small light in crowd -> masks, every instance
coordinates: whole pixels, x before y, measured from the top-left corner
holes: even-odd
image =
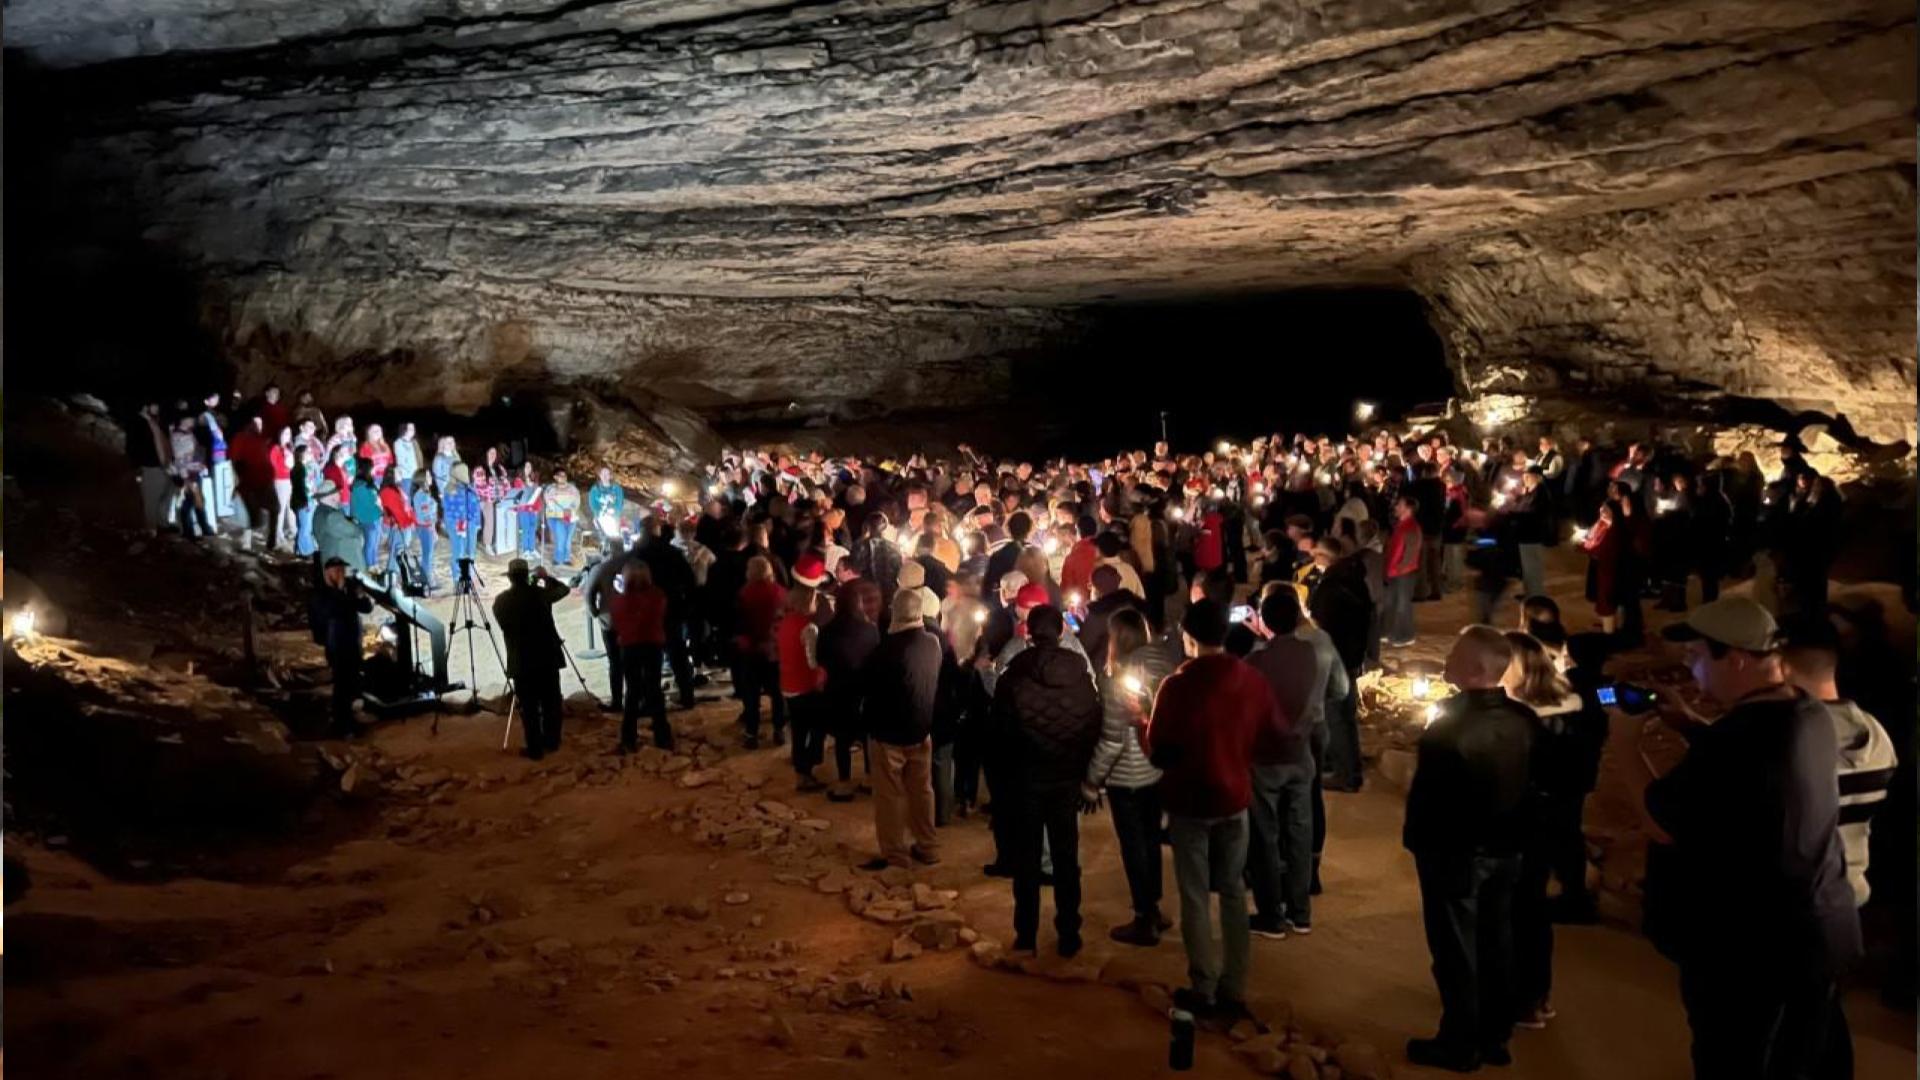
[[[720,493],[720,485],[716,483],[707,486],[706,493],[710,498],[718,497]]]
[[[1505,493],[1496,493],[1492,496],[1491,505],[1495,508],[1499,508],[1504,506],[1508,500]]]
[[[1221,440],[1217,445],[1216,450],[1219,455],[1225,455],[1229,453],[1232,445],[1226,440]]]
[[[1185,515],[1183,508],[1177,506],[1170,509],[1169,515],[1173,520],[1178,521],[1183,520]]]
[[[1417,699],[1424,699],[1428,697],[1431,691],[1431,680],[1425,676],[1417,676],[1412,681],[1412,694]]]
[[[973,620],[976,624],[984,624],[988,618],[988,611],[983,607],[978,607],[974,609]]]
[[[1264,505],[1266,501],[1265,495],[1255,495],[1252,502],[1255,507],[1259,507]]]
[[[1425,726],[1430,726],[1440,716],[1440,707],[1438,703],[1427,705],[1424,715],[1424,720]]]
[[[1216,486],[1210,490],[1210,496],[1215,499],[1224,498],[1225,492],[1222,488]]]
[[[1078,608],[1082,600],[1081,594],[1077,591],[1071,591],[1066,594],[1066,603],[1069,608]]]
[[[1660,513],[1667,513],[1672,511],[1677,507],[1678,503],[1677,499],[1672,497],[1663,497],[1656,500],[1656,511]]]
[[[669,479],[661,481],[660,490],[662,495],[670,499],[676,497],[678,490],[678,485],[674,480]]]
[[[392,622],[381,624],[378,630],[378,639],[384,644],[391,645],[397,642],[397,634]]]
[[[1254,480],[1251,484],[1251,491],[1256,494],[1263,492],[1265,487],[1264,483],[1259,480]]]
[[[1576,527],[1573,531],[1572,538],[1575,543],[1584,543],[1588,538],[1590,534],[1590,530],[1585,527]]]
[[[1369,401],[1358,401],[1355,406],[1355,415],[1357,420],[1365,422],[1371,419],[1375,413],[1376,407],[1374,403]]]
[[[1042,546],[1044,553],[1049,556],[1054,555],[1057,551],[1059,546],[1059,542],[1057,538],[1053,536],[1049,536],[1044,539]]]
[[[36,614],[31,607],[22,607],[14,612],[9,623],[11,635],[15,640],[31,640],[35,634]]]
[[[1123,684],[1129,693],[1137,696],[1143,694],[1145,688],[1143,683],[1137,674],[1129,672],[1123,678]]]

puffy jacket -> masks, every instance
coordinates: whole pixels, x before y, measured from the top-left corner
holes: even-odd
[[[1137,708],[1142,716],[1150,707],[1160,682],[1181,662],[1178,645],[1168,639],[1142,645],[1124,658],[1121,676],[1101,676],[1103,715],[1101,733],[1088,767],[1087,781],[1098,787],[1137,789],[1156,784],[1163,774],[1149,762],[1135,732],[1134,719]],[[1137,699],[1125,684],[1125,675],[1131,673],[1143,684]]]
[[[1101,697],[1087,676],[1085,658],[1056,644],[1039,644],[1022,652],[1011,662],[994,691],[991,730],[995,756],[1030,790],[1076,786],[1084,780],[1102,729]]]

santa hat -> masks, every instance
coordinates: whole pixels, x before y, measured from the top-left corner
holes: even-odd
[[[1050,604],[1050,596],[1045,586],[1038,583],[1029,583],[1020,587],[1015,597],[1014,607],[1019,608],[1030,608]]]
[[[793,567],[793,575],[796,581],[804,585],[817,587],[825,581],[828,575],[826,564],[822,558],[809,552],[799,556]]]

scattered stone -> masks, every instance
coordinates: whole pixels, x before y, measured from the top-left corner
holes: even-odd
[[[958,931],[958,939],[960,943],[971,946],[980,940],[980,936],[976,930],[971,927],[963,926]]]
[[[1244,1019],[1235,1023],[1228,1031],[1229,1038],[1238,1044],[1261,1034],[1260,1025],[1252,1020]]]
[[[1305,1054],[1296,1054],[1291,1056],[1288,1062],[1286,1074],[1290,1080],[1320,1080],[1319,1069],[1313,1058]]]
[[[815,883],[815,887],[819,892],[830,895],[845,892],[853,881],[852,875],[842,867],[830,871]]]
[[[729,906],[738,906],[747,904],[752,899],[747,891],[733,891],[725,894],[722,901]]]
[[[766,921],[765,915],[757,913],[749,917],[749,926],[756,929],[764,926]]]
[[[896,866],[890,866],[878,873],[876,877],[880,884],[889,888],[902,888],[913,884],[912,873],[908,868]]]
[[[982,938],[971,945],[969,952],[972,959],[984,966],[991,967],[998,966],[1005,955],[1004,947],[998,942],[991,939]]]
[[[791,1023],[782,1014],[775,1012],[767,1015],[767,1042],[773,1046],[783,1048],[792,1048],[796,1041],[796,1033]]]
[[[806,817],[798,820],[796,824],[800,827],[815,831],[824,831],[831,828],[831,822],[826,819],[814,817]]]
[[[553,961],[570,952],[573,948],[571,942],[563,938],[555,937],[548,937],[535,942],[533,947],[536,955],[544,960]]]
[[[691,789],[705,787],[720,781],[725,777],[720,771],[712,769],[689,770],[680,776],[677,782],[679,786]]]
[[[903,934],[894,939],[891,944],[886,959],[890,962],[900,962],[912,959],[922,954],[922,947],[911,934]]]

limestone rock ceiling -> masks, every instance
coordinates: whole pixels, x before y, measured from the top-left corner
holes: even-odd
[[[471,363],[499,321],[530,321],[543,355],[565,354],[568,334],[647,353],[646,332],[619,328],[614,317],[673,297],[794,304],[812,325],[863,303],[924,314],[962,304],[948,353],[967,354],[977,311],[1335,282],[1410,281],[1480,329],[1447,335],[1457,349],[1532,345],[1552,336],[1505,331],[1507,308],[1470,269],[1494,250],[1539,254],[1528,238],[1624,236],[1631,216],[1747,199],[1799,205],[1802,248],[1851,263],[1838,276],[1911,310],[1914,9],[1888,0],[1566,0],[1285,0],[755,3],[750,0],[570,2],[204,0],[76,5],[59,0],[12,0],[8,42],[52,70],[46,83],[69,113],[68,176],[136,209],[146,240],[174,249],[225,287],[230,314],[356,347],[450,349]],[[363,308],[396,290],[458,310],[489,294],[498,316],[406,313],[407,332]],[[1848,363],[1889,365],[1882,327],[1868,346],[1831,327],[1813,334],[1844,382]],[[1762,253],[1713,230],[1733,267]],[[1543,296],[1516,326],[1555,321],[1555,296]],[[1717,273],[1711,252],[1679,260],[1686,274]],[[1646,355],[1648,365],[1685,366],[1687,356]],[[1767,297],[1765,311],[1796,309],[1791,295]]]

